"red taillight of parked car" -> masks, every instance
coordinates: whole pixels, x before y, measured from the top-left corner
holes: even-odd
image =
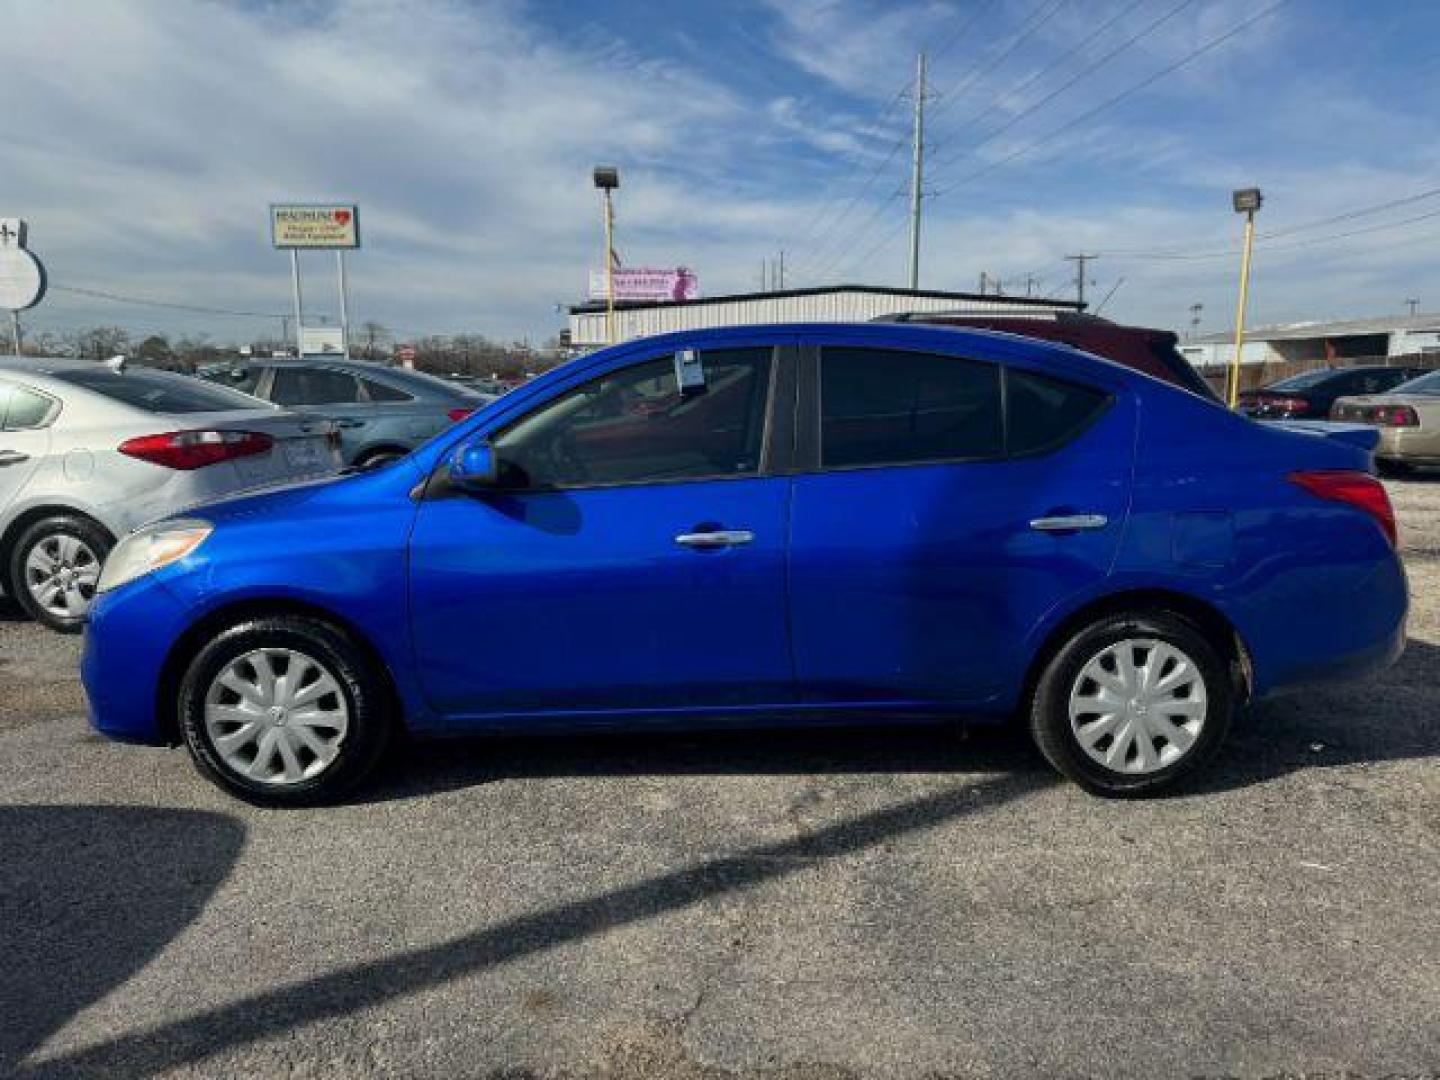
[[[1307,399],[1290,397],[1278,397],[1271,400],[1270,404],[1288,415],[1304,415],[1310,411],[1311,404]]]
[[[1319,470],[1290,473],[1289,479],[1312,494],[1324,499],[1348,504],[1373,515],[1393,546],[1398,543],[1397,525],[1393,509],[1385,488],[1375,477],[1363,472],[1343,470]]]
[[[447,415],[452,422],[458,422],[465,419],[474,413],[475,409],[467,407],[456,407],[448,410]]]
[[[1415,410],[1408,406],[1379,406],[1374,409],[1371,417],[1374,423],[1381,426],[1394,427],[1412,427],[1419,426],[1418,416]]]
[[[120,445],[118,449],[122,454],[168,468],[188,471],[231,460],[266,453],[272,449],[275,441],[270,435],[258,432],[210,430],[193,430],[142,436],[130,439]]]

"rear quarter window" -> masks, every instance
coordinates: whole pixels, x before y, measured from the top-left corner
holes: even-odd
[[[1098,390],[1011,367],[1006,374],[1006,446],[1008,454],[1015,456],[1039,454],[1054,450],[1075,438],[1100,416],[1111,400],[1110,395]]]
[[[23,430],[43,427],[53,418],[59,404],[47,396],[18,385],[0,383],[0,430]]]

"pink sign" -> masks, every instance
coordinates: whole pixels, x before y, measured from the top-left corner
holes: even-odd
[[[690,268],[682,267],[661,269],[624,267],[613,271],[614,296],[617,301],[670,302],[697,299],[700,295],[697,275]],[[606,276],[604,270],[590,272],[589,293],[591,300],[602,300],[606,298]]]

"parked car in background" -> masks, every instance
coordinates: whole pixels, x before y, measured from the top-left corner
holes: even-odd
[[[1243,391],[1238,396],[1237,409],[1246,415],[1259,420],[1293,419],[1328,419],[1337,399],[1351,395],[1383,393],[1423,373],[1421,368],[1369,365],[1336,369],[1322,369],[1301,373],[1256,390]]]
[[[327,474],[339,470],[338,433],[333,424],[280,410],[249,396],[184,376],[145,368],[117,370],[91,361],[0,360],[0,578],[4,591],[35,619],[61,632],[78,630],[87,613],[105,560],[117,539],[147,522],[192,505],[266,483]]]
[[[416,371],[342,359],[297,360],[278,358],[207,370],[201,377],[237,389],[292,410],[335,420],[341,432],[341,454],[346,465],[371,468],[402,456],[449,425],[465,417],[494,399],[462,385]]]
[[[951,326],[1011,333],[1046,341],[1059,342],[1147,374],[1212,400],[1219,400],[1214,390],[1177,349],[1178,337],[1170,331],[1122,325],[1096,316],[1074,313],[1037,312],[1026,316],[995,316],[961,313],[906,313],[878,318],[876,322],[899,322]]]
[[[205,776],[245,799],[286,805],[332,798],[368,774],[399,727],[416,733],[814,722],[820,718],[963,716],[999,723],[1019,714],[1052,765],[1093,792],[1125,795],[1163,788],[1195,770],[1219,747],[1239,702],[1315,681],[1363,675],[1389,664],[1404,645],[1407,596],[1386,489],[1369,472],[1375,432],[1346,424],[1301,431],[1252,423],[1209,399],[1069,348],[1015,336],[928,326],[845,324],[692,331],[608,348],[539,377],[387,469],[225,502],[158,524],[123,542],[100,584],[81,667],[97,729],[130,742],[185,743]]]
[[[1440,467],[1440,371],[1431,371],[1395,387],[1387,393],[1342,398],[1336,401],[1332,411],[1332,419],[1372,425],[1379,429],[1379,441],[1375,453],[1380,466],[1394,472],[1403,472],[1416,467]]]

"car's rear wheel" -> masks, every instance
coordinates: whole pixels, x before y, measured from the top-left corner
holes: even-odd
[[[1231,670],[1219,648],[1192,621],[1170,612],[1111,614],[1078,631],[1056,651],[1039,678],[1031,705],[1030,730],[1040,750],[1056,769],[1091,792],[1108,795],[1134,795],[1161,790],[1203,765],[1223,742],[1235,707],[1236,692]]]
[[[178,702],[183,736],[199,771],[218,785],[249,801],[267,805],[306,805],[330,801],[346,792],[373,770],[389,741],[393,720],[387,686],[370,657],[339,629],[317,619],[289,616],[248,620],[220,634],[193,658],[181,683]]]
[[[33,619],[59,632],[74,633],[81,629],[95,595],[103,563],[114,543],[106,530],[93,521],[77,515],[61,514],[35,521],[20,534],[11,552],[8,580],[10,594]]]

